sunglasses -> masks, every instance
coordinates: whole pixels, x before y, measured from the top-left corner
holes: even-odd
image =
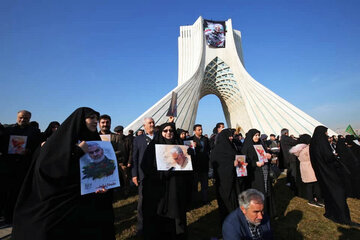
[[[169,130],[164,130],[161,132],[167,133],[168,132],[172,133],[175,132],[171,129]]]

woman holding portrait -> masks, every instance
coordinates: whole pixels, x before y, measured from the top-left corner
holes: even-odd
[[[275,205],[273,199],[273,191],[270,176],[270,162],[260,161],[257,153],[253,145],[261,145],[260,136],[260,132],[256,129],[250,129],[246,134],[246,135],[242,149],[242,153],[246,156],[248,175],[247,179],[248,181],[248,188],[253,188],[258,190],[264,194],[265,198],[264,207],[264,211],[271,217],[275,217],[276,215]],[[271,154],[265,152],[265,155],[268,160],[271,159]]]
[[[81,195],[80,190],[80,158],[88,151],[86,141],[101,141],[97,129],[99,113],[89,108],[79,108],[69,116],[38,151],[25,180],[16,205],[14,216],[12,239],[29,239],[29,236],[35,240],[56,239],[98,239],[115,240],[114,224],[114,216],[112,206],[112,191],[102,190],[105,193]]]
[[[159,126],[159,130],[152,141],[149,144],[145,152],[143,161],[141,166],[144,172],[143,189],[143,223],[144,239],[187,239],[186,213],[187,207],[191,200],[192,171],[174,171],[173,167],[166,171],[158,171],[156,162],[155,145],[158,144],[183,145],[183,141],[178,137],[174,122],[168,122]],[[189,148],[188,153],[193,149]]]

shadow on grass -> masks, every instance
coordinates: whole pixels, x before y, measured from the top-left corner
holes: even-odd
[[[275,184],[274,186],[274,190],[273,190],[276,207],[277,215],[280,219],[283,216],[292,198],[294,198],[295,195],[294,194],[290,189],[290,188],[285,185],[286,183],[286,178],[279,178]]]
[[[276,227],[273,228],[274,239],[283,239],[300,240],[304,239],[303,235],[299,232],[297,230],[297,226],[301,220],[303,216],[302,212],[298,210],[295,210],[288,212],[287,215],[274,221],[274,224],[271,225]]]
[[[360,239],[360,230],[355,228],[350,228],[338,227],[338,232],[342,233],[341,234],[338,239],[341,240],[356,240]]]
[[[195,240],[209,240],[214,237],[219,238],[221,237],[221,227],[219,223],[220,216],[219,215],[218,209],[217,209],[203,216],[188,226],[188,239]]]
[[[188,211],[201,207],[203,204],[201,200],[200,184],[197,186],[199,186],[198,191],[194,193],[193,191],[192,194],[192,202],[190,206],[189,207]],[[207,196],[208,196],[208,201],[212,201],[217,198],[216,197],[214,181],[213,179],[209,179],[209,184]]]
[[[137,211],[136,213],[137,207],[137,201],[135,201],[119,207],[114,208],[115,220],[115,225],[114,223],[116,233],[117,233],[121,234],[122,232],[127,230],[131,228],[136,225],[137,221]]]

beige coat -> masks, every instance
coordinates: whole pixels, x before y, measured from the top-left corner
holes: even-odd
[[[316,182],[317,180],[313,169],[311,164],[309,150],[309,145],[305,144],[297,144],[297,145],[293,147],[288,151],[292,154],[293,154],[298,157],[298,158],[300,162],[300,170],[302,181],[305,183]]]

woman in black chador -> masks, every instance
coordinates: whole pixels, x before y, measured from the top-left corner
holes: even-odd
[[[340,175],[341,180],[343,180],[347,196],[347,197],[360,198],[360,164],[358,160],[354,154],[346,143],[344,138],[339,138],[337,144],[336,151],[338,155],[338,161],[342,164],[340,168],[338,168]]]
[[[242,153],[246,156],[246,160],[248,164],[247,169],[248,174],[249,188],[253,188],[258,190],[263,193],[265,197],[264,208],[265,213],[272,217],[276,217],[276,213],[275,204],[273,200],[273,193],[272,186],[269,173],[270,173],[269,163],[259,162],[258,156],[254,147],[254,145],[261,145],[260,136],[260,132],[256,129],[250,129],[246,134],[246,135],[242,149]],[[268,159],[271,158],[271,155],[267,153],[266,155]]]
[[[219,206],[221,225],[222,224],[227,215],[238,207],[237,194],[236,188],[237,188],[236,174],[234,164],[236,152],[235,146],[232,142],[233,135],[231,129],[223,129],[217,136],[216,140],[216,144],[212,151],[211,150],[210,158],[214,171],[215,184],[217,197],[217,201]]]
[[[99,113],[89,108],[79,108],[73,112],[45,143],[39,151],[32,164],[24,183],[15,208],[12,238],[16,240],[21,239],[51,240],[62,239],[115,239],[114,224],[114,216],[112,206],[112,190],[103,193],[80,195],[80,169],[79,158],[87,152],[87,141],[101,140],[96,130]]]
[[[328,141],[327,128],[323,126],[319,126],[315,128],[310,144],[310,159],[322,192],[325,205],[325,217],[335,222],[343,224],[351,224],[349,209],[346,200],[346,196],[345,189],[337,172],[338,163],[334,154]]]
[[[161,125],[158,132],[148,146],[145,152],[143,161],[141,165],[144,173],[143,188],[143,231],[144,239],[165,239],[169,240],[174,239],[187,239],[186,211],[191,199],[192,175],[192,171],[173,171],[173,169],[166,171],[158,171],[157,168],[155,150],[155,144],[163,144],[182,145],[183,141],[177,136],[175,124],[169,122]],[[188,153],[193,154],[192,149],[189,148]]]
[[[52,121],[52,123],[51,121],[45,131],[41,133],[41,142],[43,142],[47,140],[59,127],[60,125],[60,123],[56,121]]]

